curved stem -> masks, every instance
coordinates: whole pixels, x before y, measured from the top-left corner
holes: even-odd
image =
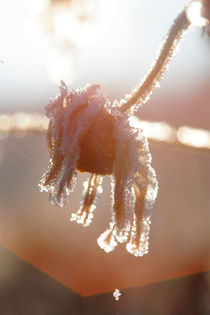
[[[126,95],[120,102],[122,112],[125,112],[131,109],[135,110],[143,104],[147,102],[154,88],[158,86],[160,81],[168,67],[168,66],[171,61],[177,47],[179,43],[182,38],[184,33],[190,25],[190,23],[186,15],[185,9],[183,10],[174,21],[174,22],[169,31],[167,36],[163,41],[160,51],[151,68],[151,69],[144,79],[132,90],[130,94]]]

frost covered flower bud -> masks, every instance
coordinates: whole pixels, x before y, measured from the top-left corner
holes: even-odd
[[[151,209],[156,198],[158,187],[155,172],[151,166],[151,156],[149,152],[147,140],[143,135],[142,130],[132,127],[129,122],[129,116],[122,112],[117,102],[112,103],[101,94],[98,85],[87,85],[82,89],[72,90],[69,95],[65,83],[61,82],[59,95],[46,107],[46,114],[50,121],[47,133],[47,139],[50,156],[49,165],[40,182],[40,189],[49,192],[51,203],[62,207],[66,204],[68,195],[75,185],[77,171],[91,173],[88,181],[84,183],[84,192],[79,210],[71,215],[71,220],[86,226],[90,224],[93,218],[93,214],[98,197],[102,191],[101,183],[104,175],[110,175],[112,179],[112,210],[110,226],[98,239],[99,246],[107,252],[112,251],[118,243],[127,242],[127,251],[136,256],[142,256],[148,252]]]

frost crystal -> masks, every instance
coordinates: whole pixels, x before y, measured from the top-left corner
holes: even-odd
[[[119,290],[120,289],[115,289],[115,291],[113,293],[113,297],[114,297],[116,301],[118,301],[120,296],[121,296],[121,294]]]

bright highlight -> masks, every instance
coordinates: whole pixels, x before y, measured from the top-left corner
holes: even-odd
[[[209,22],[207,18],[206,20],[203,16],[202,18],[201,13],[202,5],[201,3],[196,1],[197,2],[192,2],[189,6],[186,11],[187,16],[191,24],[197,26],[202,27],[206,26]]]

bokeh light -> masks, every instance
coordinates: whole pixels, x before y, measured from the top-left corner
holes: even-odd
[[[49,0],[35,0],[37,1],[31,0],[22,0],[22,3],[24,7],[30,14],[34,15],[39,14],[45,11],[48,6],[50,2]]]

